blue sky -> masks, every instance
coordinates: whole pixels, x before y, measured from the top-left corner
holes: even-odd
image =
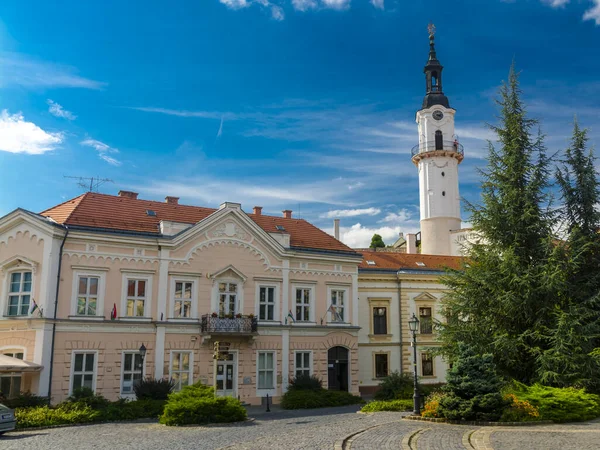
[[[342,218],[343,241],[353,246],[367,245],[373,232],[380,232],[389,243],[399,231],[409,232],[418,229],[418,183],[416,169],[410,161],[410,149],[418,140],[414,115],[424,96],[423,68],[428,52],[427,23],[435,22],[438,56],[444,67],[444,90],[456,111],[456,129],[467,155],[460,169],[460,194],[472,201],[479,197],[479,180],[475,168],[485,165],[485,139],[492,137],[483,124],[495,121],[494,95],[515,58],[530,114],[540,119],[550,151],[564,149],[575,112],[583,126],[590,127],[591,143],[600,143],[600,80],[600,0],[416,0],[233,0],[145,1],[3,0],[0,7],[0,217],[19,206],[37,212],[82,193],[76,182],[63,175],[111,178],[99,191],[115,195],[120,188],[140,192],[140,198],[163,200],[166,195],[180,196],[182,203],[216,207],[223,201],[239,201],[247,212],[256,204],[275,215],[285,208],[329,231],[333,216]]]

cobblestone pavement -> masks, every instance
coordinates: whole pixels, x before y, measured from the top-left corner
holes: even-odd
[[[153,423],[133,423],[105,424],[8,433],[0,439],[0,450],[25,449],[29,450],[48,449],[96,449],[100,450],[133,449],[217,449],[238,450],[297,449],[334,450],[334,444],[355,433],[343,448],[347,450],[451,450],[458,449],[535,450],[600,449],[600,420],[579,424],[514,427],[476,427],[401,420],[401,413],[356,414],[357,407],[345,407],[319,410],[295,411],[276,410],[267,414],[250,411],[255,420],[241,424],[201,427],[166,427]]]

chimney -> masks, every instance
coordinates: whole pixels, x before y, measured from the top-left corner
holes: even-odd
[[[138,195],[138,193],[130,191],[120,190],[118,194],[119,197],[121,197],[133,199],[137,199]]]
[[[253,214],[259,216],[262,214],[262,207],[260,206],[254,206],[253,210]]]
[[[339,240],[340,238],[340,219],[334,219],[334,235],[335,239]]]
[[[292,210],[284,210],[283,213],[283,217],[287,219],[291,219],[292,217]]]
[[[168,196],[166,197],[165,198],[165,202],[168,204],[178,205],[179,197]]]
[[[407,233],[406,236],[406,253],[409,254],[417,254],[417,243],[416,234],[412,233]]]

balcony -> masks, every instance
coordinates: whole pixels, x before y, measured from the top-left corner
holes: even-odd
[[[421,143],[412,148],[411,155],[414,161],[415,157],[419,160],[421,155],[432,153],[441,154],[445,153],[449,156],[455,156],[460,162],[464,157],[464,149],[462,144],[454,141],[444,141],[440,142],[431,141],[427,142]]]
[[[216,335],[236,335],[240,336],[247,335],[253,335],[257,333],[258,329],[258,321],[256,317],[245,316],[239,317],[223,317],[206,314],[201,317],[201,331],[203,334]]]

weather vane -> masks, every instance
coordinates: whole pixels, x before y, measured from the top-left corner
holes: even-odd
[[[435,35],[436,29],[435,25],[433,23],[429,23],[428,28],[429,36],[432,37]]]

